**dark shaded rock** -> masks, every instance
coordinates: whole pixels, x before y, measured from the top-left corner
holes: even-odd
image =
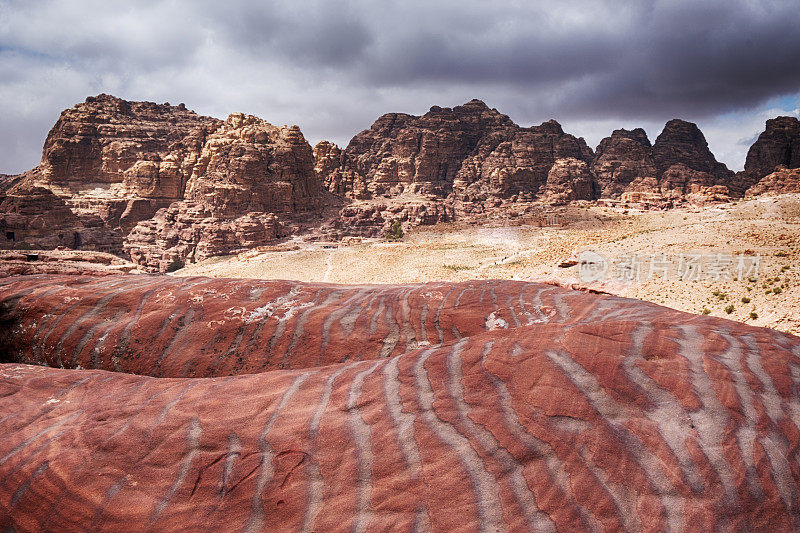
[[[800,193],[800,167],[793,169],[780,169],[764,177],[746,191],[748,196],[755,196],[763,194],[771,194]]]
[[[766,121],[766,128],[759,136],[755,143],[749,149],[745,163],[744,171],[739,173],[737,177],[743,188],[751,188],[747,194],[760,194],[766,192],[776,192],[782,189],[784,181],[779,175],[776,179],[767,180],[764,184],[758,184],[762,179],[776,171],[780,172],[786,169],[800,168],[800,120],[794,117],[781,116]],[[769,188],[773,186],[778,187],[774,191]]]
[[[553,205],[565,205],[578,200],[591,200],[595,198],[595,186],[593,176],[589,170],[589,166],[586,162],[573,158],[557,159],[550,169],[546,183],[540,195],[542,200]]]
[[[657,178],[658,174],[653,158],[652,147],[645,131],[639,127],[631,131],[623,129],[615,130],[610,137],[604,138],[598,145],[592,165],[592,170],[596,176],[599,189],[600,197],[618,197],[627,190],[629,184],[638,179]]]

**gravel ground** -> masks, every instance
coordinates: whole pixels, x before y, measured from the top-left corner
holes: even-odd
[[[411,230],[400,243],[369,240],[350,245],[294,242],[284,251],[251,251],[232,257],[216,258],[181,269],[175,275],[199,275],[346,283],[403,283],[439,280],[496,279],[556,280],[565,283],[579,283],[624,296],[643,299],[693,313],[704,313],[800,334],[800,195],[785,195],[712,206],[656,211],[598,207],[568,210],[561,226],[543,228],[494,219],[477,225],[445,224]],[[612,262],[609,276],[603,281],[587,282],[579,277],[579,266],[563,267],[558,265],[590,249]],[[627,257],[637,259],[644,267],[639,281],[619,280],[617,267]],[[680,268],[682,253],[685,259],[694,254],[701,256],[702,270],[692,280],[689,272]],[[651,253],[660,262],[662,274],[647,277]],[[737,271],[740,258],[745,269],[759,262],[758,273]],[[713,265],[722,265],[718,279],[713,275]]]

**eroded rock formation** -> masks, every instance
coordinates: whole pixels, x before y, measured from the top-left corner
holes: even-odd
[[[584,200],[591,200],[595,198],[595,183],[588,164],[584,161],[573,158],[563,158],[555,161],[548,173],[546,182],[540,193],[542,200],[553,205],[565,205],[575,201]]]
[[[151,270],[262,245],[299,231],[308,231],[315,238],[338,238],[349,235],[381,236],[395,219],[405,226],[481,218],[540,202],[558,204],[601,197],[668,207],[684,202],[707,203],[742,196],[749,187],[753,194],[794,190],[792,173],[753,186],[777,168],[797,168],[800,142],[800,121],[791,117],[773,118],[749,152],[745,171],[735,175],[715,159],[696,124],[671,119],[652,146],[643,129],[618,130],[600,143],[595,154],[582,139],[568,134],[553,120],[532,127],[520,127],[509,118],[476,99],[455,108],[433,107],[422,116],[393,113],[382,116],[369,128],[356,135],[344,150],[323,140],[312,151],[297,127],[277,127],[255,117],[236,112],[225,121],[198,115],[181,105],[130,102],[103,93],[64,111],[45,141],[41,165],[21,176],[0,176],[0,210],[7,238],[0,247],[43,247],[68,246],[130,255]],[[54,211],[33,214],[33,206]]]
[[[766,194],[800,193],[800,168],[792,169],[780,169],[764,177],[746,191],[748,196],[754,196]]]
[[[202,379],[157,378],[98,370],[67,370],[12,363],[0,363],[0,525],[17,531],[111,529],[359,530],[386,529],[515,531],[608,530],[796,530],[798,526],[798,401],[800,339],[786,334],[714,318],[690,315],[648,303],[531,283],[487,281],[383,287],[345,287],[284,282],[127,276],[96,279],[37,276],[0,281],[5,341],[35,348],[28,355],[57,365],[114,368],[164,376],[224,374],[285,367],[291,370]],[[50,310],[35,303],[53,294]]]
[[[688,201],[703,203],[711,201],[725,201],[732,194],[740,196],[745,192],[738,187],[734,174],[723,164],[718,162],[710,150],[703,134],[695,124],[677,119],[669,120],[652,146],[645,132],[640,128],[632,130],[616,130],[599,144],[592,166],[602,197],[629,199],[643,195],[666,205]]]
[[[321,205],[321,189],[315,173],[312,150],[297,126],[277,127],[253,116],[237,113],[230,116],[224,124],[208,137],[198,157],[186,186],[185,200],[174,202],[134,228],[125,240],[125,249],[133,260],[153,270],[163,270],[176,262],[195,262],[211,256],[235,252],[271,242],[286,235],[276,214],[287,215],[317,210]]]
[[[130,102],[103,93],[64,111],[48,135],[43,148],[42,168],[45,181],[72,187],[79,190],[102,184],[122,183],[126,178],[125,174],[140,161],[160,162],[179,148],[191,149],[202,143],[205,131],[214,129],[221,121],[198,115],[181,104],[177,106],[147,102]],[[180,191],[180,183],[171,185],[174,194]],[[180,198],[180,193],[169,196],[174,199]],[[132,182],[126,188],[131,191]]]
[[[317,151],[317,166],[329,191],[359,199],[400,196],[405,193],[416,193],[444,198],[449,196],[468,201],[482,201],[493,198],[515,198],[521,195],[532,199],[545,184],[550,169],[557,159],[571,157],[591,162],[592,152],[584,141],[565,133],[559,124],[553,120],[528,128],[521,128],[507,117],[479,100],[473,100],[463,105],[452,108],[432,107],[429,112],[421,116],[392,113],[382,116],[368,129],[355,136],[344,151],[329,143],[319,144]]]
[[[747,155],[743,172],[739,173],[737,177],[744,188],[753,187],[751,191],[760,191],[756,193],[748,190],[748,194],[758,194],[766,192],[779,192],[783,187],[783,179],[771,180],[757,186],[762,179],[776,171],[800,168],[800,121],[797,117],[781,116],[766,121],[765,129],[750,148]],[[770,188],[774,182],[777,189]]]
[[[23,182],[0,194],[0,248],[11,249],[52,249],[60,246],[121,253],[120,241],[121,236],[104,228],[101,220],[97,217],[78,217],[61,198],[55,195],[51,190]]]
[[[653,158],[652,147],[645,131],[639,127],[631,131],[623,129],[615,130],[610,137],[604,138],[598,145],[592,165],[592,169],[596,176],[601,197],[617,197],[626,191],[629,184],[638,179],[655,179],[658,175]]]
[[[800,121],[797,117],[781,116],[767,121],[765,131],[761,133],[756,141],[751,147],[748,152],[745,164],[745,171],[750,172],[758,176],[764,176],[773,172],[780,166],[792,169],[800,167]]]
[[[263,244],[287,234],[278,216],[318,210],[322,191],[315,173],[312,150],[296,126],[278,128],[252,116],[233,113],[226,122],[196,114],[182,106],[128,101],[102,94],[63,112],[45,142],[41,166],[26,175],[2,179],[7,199],[2,206],[9,232],[32,240],[24,245],[49,248],[62,245],[123,253],[123,249],[146,267],[160,271],[177,262],[191,261]],[[54,213],[33,215],[29,206],[44,207],[47,203]],[[53,234],[36,237],[33,227]],[[93,228],[89,236],[84,228]]]

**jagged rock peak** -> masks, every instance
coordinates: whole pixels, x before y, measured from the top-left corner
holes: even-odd
[[[602,142],[607,140],[623,138],[632,140],[646,146],[652,146],[646,132],[643,128],[639,127],[631,130],[623,129],[618,129],[613,131],[610,137],[605,138]],[[597,150],[600,151],[600,144]]]
[[[672,119],[666,123],[664,128],[653,145],[653,158],[659,174],[666,172],[672,165],[681,164],[692,170],[709,173],[714,176],[717,185],[728,185],[734,174],[723,164],[718,162],[710,150],[707,142],[702,132],[696,124],[679,119]]]

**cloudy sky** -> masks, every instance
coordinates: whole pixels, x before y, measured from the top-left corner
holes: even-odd
[[[526,127],[554,117],[570,132],[585,137],[592,147],[615,128],[643,126],[653,141],[666,120],[677,117],[699,123],[717,157],[734,169],[741,169],[747,149],[769,118],[780,114],[800,116],[800,12],[796,0],[591,0],[472,2],[465,0],[342,1],[186,0],[163,1],[63,0],[0,0],[0,172],[19,172],[37,165],[45,136],[61,110],[102,91],[128,99],[185,104],[200,113],[223,118],[235,110],[255,114],[275,124],[298,124],[311,143],[327,138],[343,144],[381,114],[392,111],[422,114],[432,105],[453,106],[478,97]]]

